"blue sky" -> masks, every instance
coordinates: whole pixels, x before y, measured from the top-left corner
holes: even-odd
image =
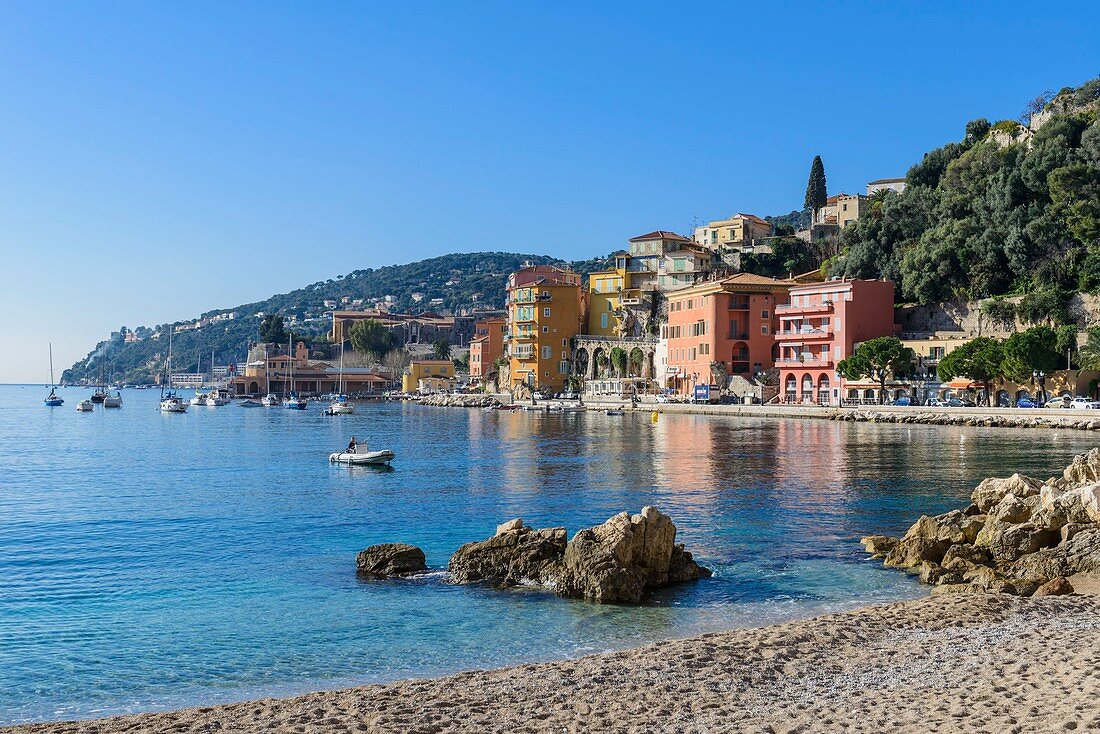
[[[967,119],[1017,117],[1028,98],[1100,74],[1100,6],[1021,3],[381,3],[5,3],[0,6],[0,250],[6,274],[0,296],[0,382],[45,381],[47,340],[53,339],[56,365],[72,364],[112,329],[193,317],[208,308],[236,305],[355,269],[414,260],[449,252],[497,249],[578,257],[610,252],[632,235],[657,228],[687,231],[692,221],[743,211],[775,215],[801,206],[811,158],[823,156],[831,192],[860,190],[869,179],[902,174],[924,151],[960,136]]]

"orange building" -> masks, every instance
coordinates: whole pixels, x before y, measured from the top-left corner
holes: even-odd
[[[667,363],[664,384],[686,394],[697,384],[716,384],[724,371],[726,376],[738,375],[749,379],[756,373],[774,367],[774,334],[779,324],[775,308],[786,301],[790,284],[773,278],[747,273],[738,273],[723,279],[702,284],[668,294],[668,323],[663,329],[663,338],[667,339]]]
[[[497,359],[503,356],[505,338],[507,331],[507,319],[500,317],[478,321],[475,326],[475,335],[470,344],[469,362],[470,376],[476,380],[481,380],[490,372],[493,364]]]
[[[778,307],[781,328],[774,337],[779,350],[781,397],[785,402],[837,405],[841,403],[842,385],[836,371],[836,363],[852,354],[857,344],[870,339],[894,334],[894,285],[891,281],[868,280],[830,280],[825,282],[791,286],[789,304]]]
[[[580,275],[570,270],[548,265],[535,265],[522,268],[509,276],[508,288],[510,381],[513,387],[522,384],[534,389],[538,388],[552,392],[561,392],[572,372],[572,353],[571,340],[580,333],[587,317],[586,301],[582,292]]]

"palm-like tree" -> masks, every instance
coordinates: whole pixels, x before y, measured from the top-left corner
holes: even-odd
[[[1078,350],[1077,357],[1078,367],[1083,370],[1100,370],[1100,327],[1091,327],[1087,333],[1087,342]]]

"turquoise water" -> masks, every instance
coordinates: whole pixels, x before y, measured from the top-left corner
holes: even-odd
[[[123,410],[76,413],[80,389],[63,390],[64,408],[43,408],[43,387],[0,387],[0,722],[83,717],[203,704],[590,653],[710,630],[764,623],[923,593],[911,580],[866,561],[856,541],[865,533],[902,531],[920,514],[959,506],[980,477],[1019,470],[1046,477],[1093,444],[1087,433],[664,416],[654,425],[647,415],[605,416],[468,411],[393,404],[367,406],[354,416],[324,417],[315,405],[307,411],[193,407],[184,415],[160,415],[154,391],[125,390]],[[665,591],[644,607],[596,606],[529,589],[506,591],[448,585],[442,572],[411,581],[359,582],[353,556],[368,544],[399,540],[421,545],[436,570],[461,543],[490,536],[498,523],[519,515],[535,526],[565,525],[572,532],[649,503],[672,515],[688,548],[716,572],[714,579]],[[345,445],[351,434],[398,453],[393,472],[331,466],[326,454]]]

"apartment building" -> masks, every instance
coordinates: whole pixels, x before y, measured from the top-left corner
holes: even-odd
[[[493,363],[504,355],[504,348],[508,327],[507,319],[503,317],[495,317],[478,321],[475,326],[475,335],[470,343],[469,362],[470,375],[473,380],[482,380],[491,370]]]
[[[585,298],[582,291],[580,275],[570,270],[548,265],[526,266],[511,274],[508,283],[508,350],[510,366],[510,381],[512,386],[524,385],[552,392],[562,391],[572,371],[572,353],[571,340],[581,332],[587,316]]]

